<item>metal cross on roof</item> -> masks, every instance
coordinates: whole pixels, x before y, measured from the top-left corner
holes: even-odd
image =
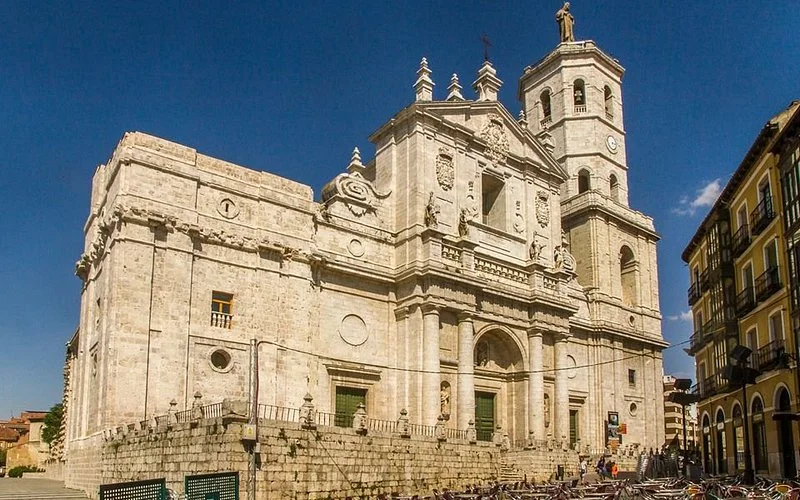
[[[489,54],[488,50],[491,46],[491,42],[486,34],[482,34],[481,37],[481,42],[483,43],[484,47],[484,59],[485,61],[489,61]]]

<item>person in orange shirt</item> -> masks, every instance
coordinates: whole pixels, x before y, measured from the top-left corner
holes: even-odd
[[[613,479],[617,479],[618,469],[616,462],[615,461],[612,465],[611,470],[612,477]]]

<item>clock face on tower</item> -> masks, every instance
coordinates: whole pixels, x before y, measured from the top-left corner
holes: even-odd
[[[618,143],[616,139],[612,135],[608,135],[606,139],[606,145],[608,149],[611,153],[616,153],[618,149]]]

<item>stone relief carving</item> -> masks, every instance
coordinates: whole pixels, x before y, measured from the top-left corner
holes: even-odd
[[[336,178],[325,186],[322,191],[322,200],[326,203],[336,196],[341,197],[348,208],[354,215],[361,216],[370,211],[376,210],[378,200],[388,197],[391,193],[391,191],[384,193],[378,192],[374,187],[371,182],[365,179],[358,171],[351,173],[343,173],[336,176]]]
[[[536,194],[535,204],[537,221],[542,228],[547,227],[550,221],[549,192],[540,189]]]
[[[436,202],[434,193],[430,191],[429,199],[425,209],[425,213],[424,222],[427,227],[434,228],[438,228],[438,216],[440,212],[440,208]]]
[[[465,208],[463,209],[468,220],[473,220],[477,218],[478,214],[478,207],[476,199],[474,192],[474,181],[468,181],[468,189],[467,193],[466,198]]]
[[[452,189],[454,182],[454,178],[455,174],[454,170],[453,153],[447,148],[440,146],[436,160],[436,174],[437,180],[442,189],[446,191]]]
[[[521,209],[521,202],[516,200],[516,208],[513,227],[517,233],[523,233],[525,230],[525,220],[522,214]]]
[[[562,230],[562,244],[555,247],[554,250],[554,266],[556,270],[562,270],[573,275],[575,273],[576,263],[574,258],[569,251],[569,243],[564,232]]]
[[[440,384],[440,412],[445,420],[449,419],[450,413],[450,384],[445,381]]]
[[[486,156],[496,165],[505,163],[509,152],[509,142],[503,124],[502,119],[497,114],[490,114],[488,122],[484,126],[479,134],[480,138],[487,142],[487,146],[485,152]]]

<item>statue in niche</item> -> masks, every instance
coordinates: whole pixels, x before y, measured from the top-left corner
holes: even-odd
[[[575,258],[571,254],[569,250],[569,242],[565,233],[562,229],[562,244],[554,248],[554,266],[555,270],[562,270],[568,273],[575,274],[576,264]]]
[[[548,394],[544,394],[543,401],[543,405],[544,423],[545,427],[549,427],[551,418],[550,409],[550,398]]]
[[[469,232],[467,209],[463,208],[460,211],[458,227],[459,236],[464,237],[468,236]]]
[[[450,384],[447,382],[442,382],[440,389],[440,413],[445,419],[449,419],[450,411]]]
[[[574,42],[574,18],[570,12],[570,2],[565,2],[562,8],[557,11],[555,17],[559,26],[560,36],[560,42]]]
[[[427,227],[434,228],[438,227],[438,216],[440,212],[440,208],[438,206],[435,201],[435,196],[433,192],[430,192],[429,200],[427,206],[426,204],[424,222]]]
[[[488,357],[489,351],[488,344],[486,341],[482,341],[477,344],[476,348],[475,363],[478,366],[485,366],[488,362]]]
[[[543,249],[544,245],[537,242],[538,233],[534,232],[531,244],[529,248],[529,256],[530,260],[534,261],[538,261],[541,256],[541,253]]]

